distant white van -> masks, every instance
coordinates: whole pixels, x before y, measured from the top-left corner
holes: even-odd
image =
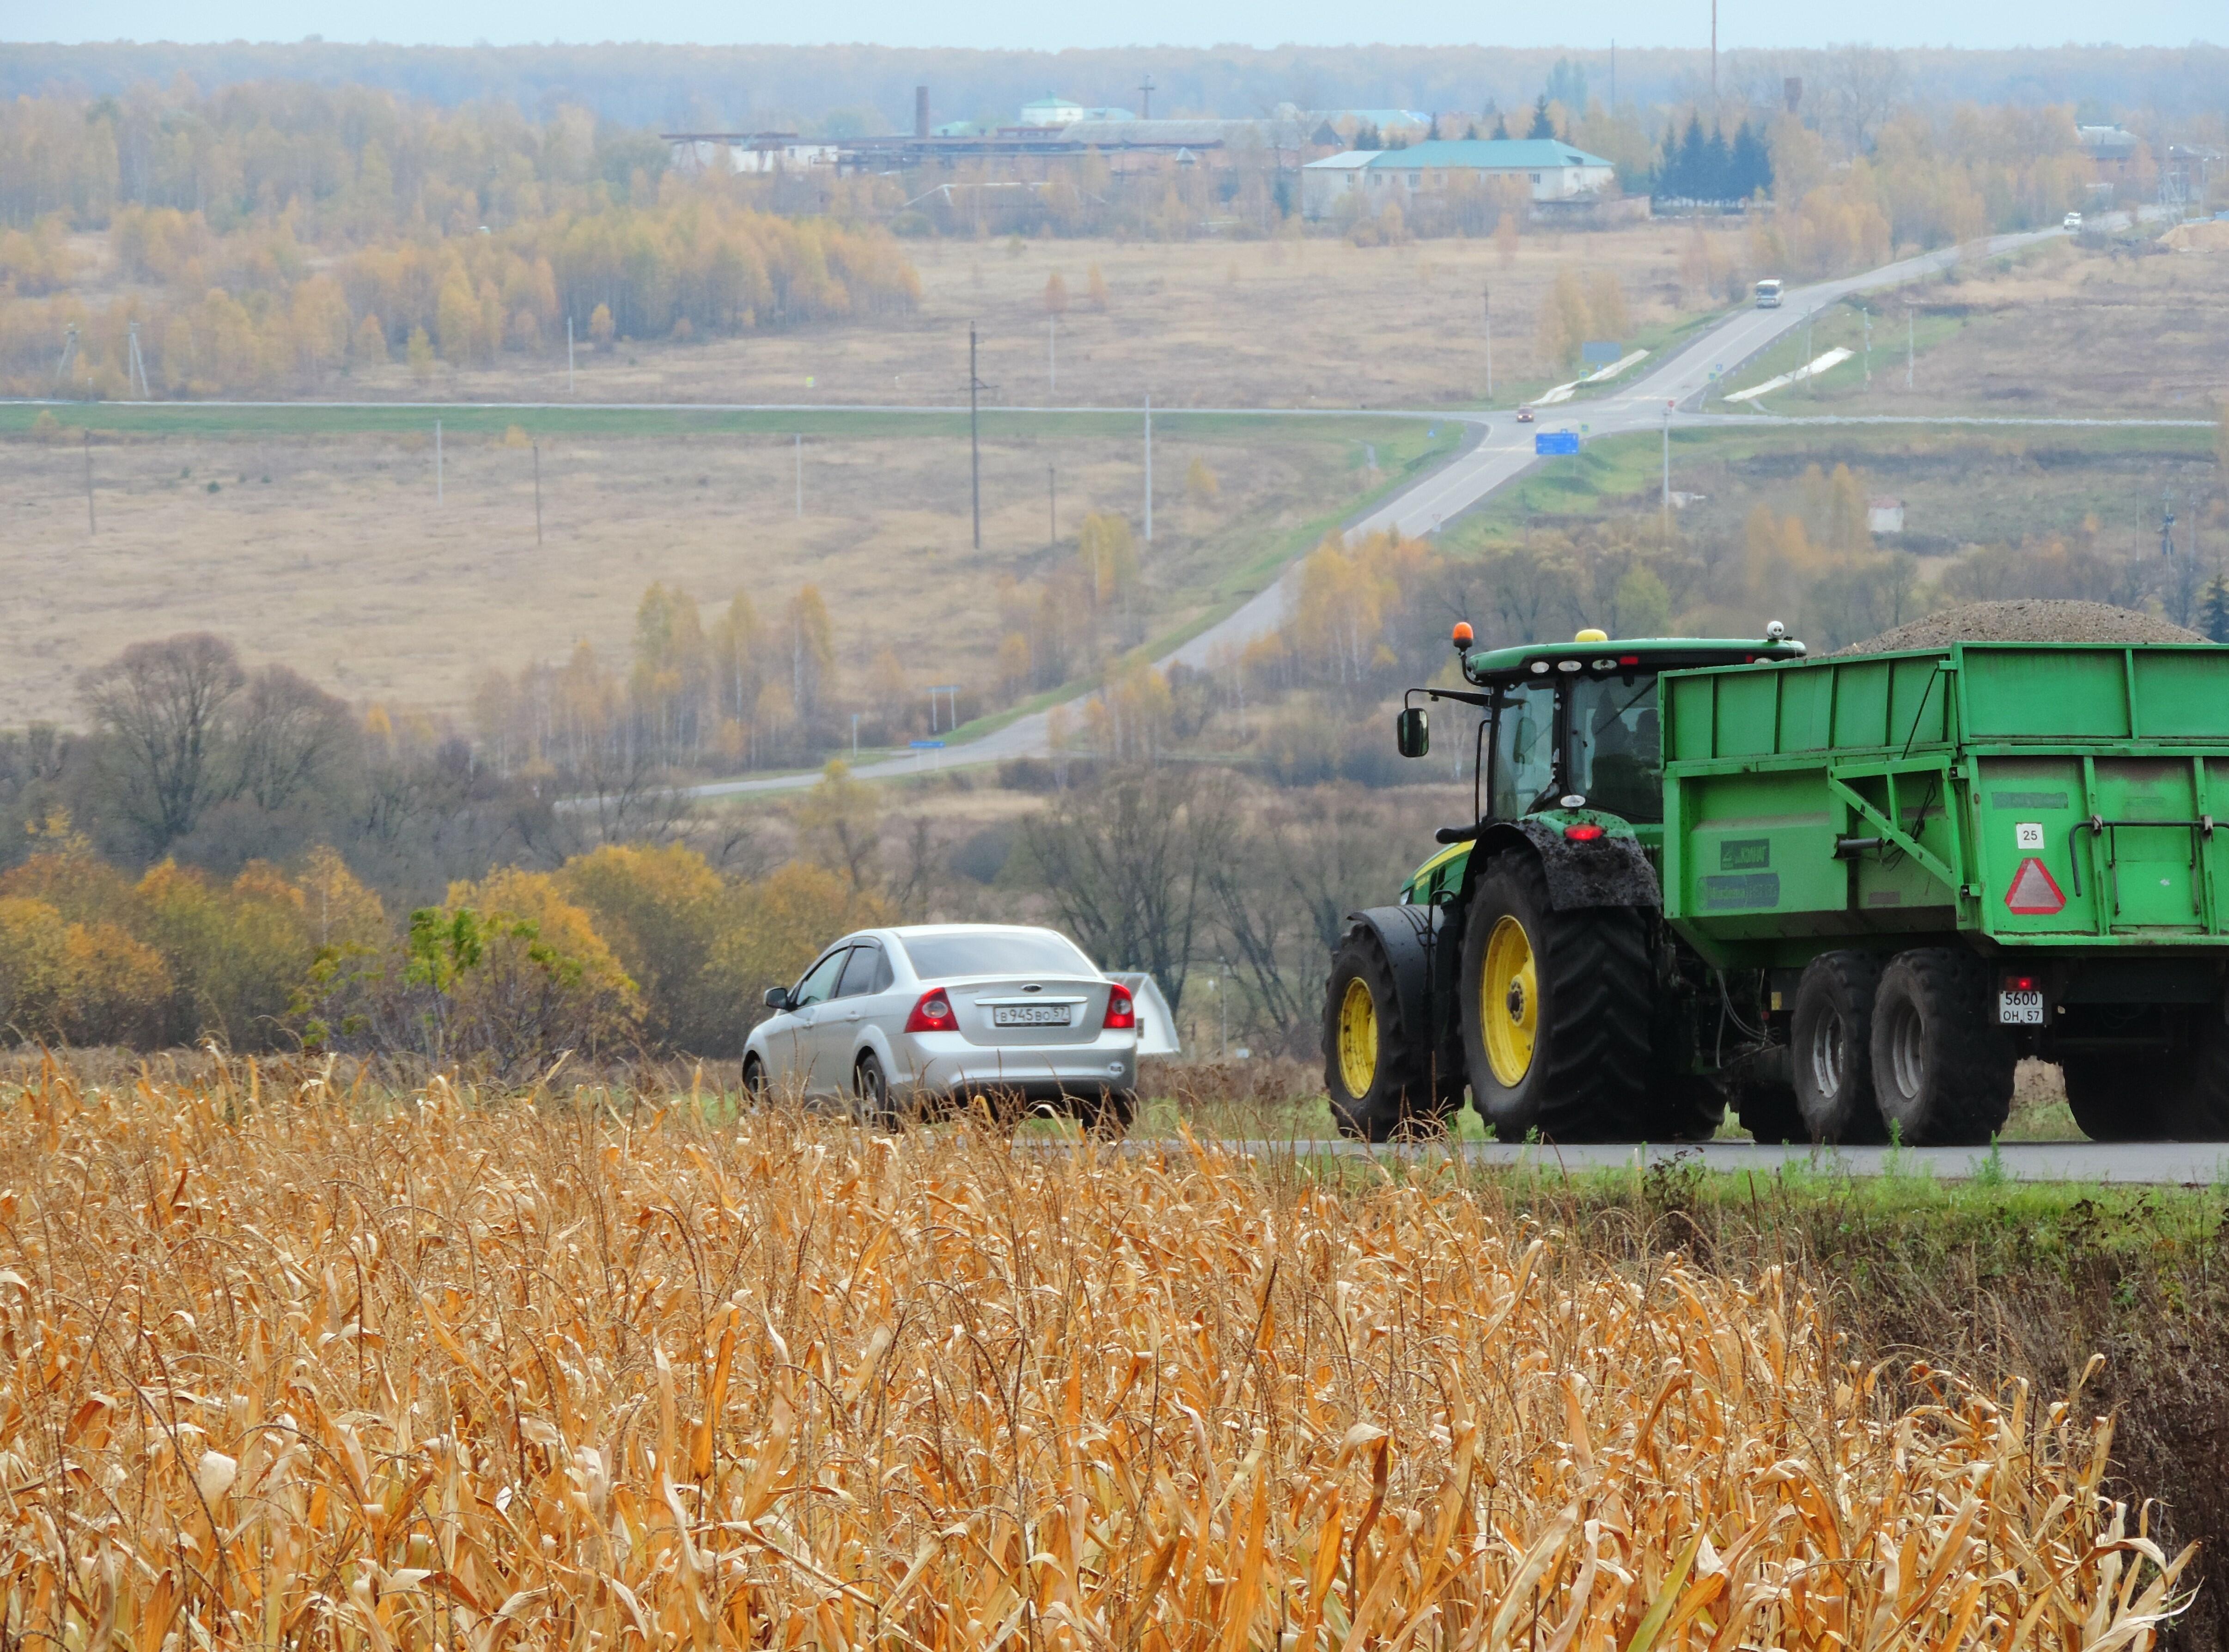
[[[2070,212],[2065,215],[2062,224],[2064,229],[2071,231],[2079,231],[2083,227],[2083,215],[2078,212]]]
[[[1776,308],[1782,306],[1783,281],[1778,279],[1768,279],[1757,281],[1755,289],[1756,308]]]

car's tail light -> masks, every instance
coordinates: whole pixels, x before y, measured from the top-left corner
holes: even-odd
[[[943,989],[933,989],[924,993],[913,1007],[904,1029],[907,1033],[958,1032],[959,1026],[948,999]]]
[[[1564,834],[1567,840],[1583,843],[1596,841],[1604,837],[1604,828],[1598,825],[1590,823],[1582,823],[1570,826],[1564,828]]]
[[[1137,1025],[1134,1000],[1129,991],[1121,984],[1114,984],[1110,989],[1103,1025],[1106,1029],[1134,1029]]]

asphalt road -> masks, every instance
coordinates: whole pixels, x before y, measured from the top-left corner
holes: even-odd
[[[1608,1145],[1557,1147],[1466,1141],[1452,1149],[1471,1165],[1513,1167],[1522,1164],[1552,1173],[1697,1164],[1713,1173],[1869,1178],[1898,1175],[1952,1182],[1995,1178],[2014,1182],[2053,1182],[2207,1186],[2229,1185],[2229,1143],[2105,1144],[2084,1142],[2001,1144],[1994,1149],[1853,1147],[1814,1148],[1720,1141],[1680,1147]],[[1389,1156],[1409,1160],[1444,1155],[1445,1146],[1374,1147],[1343,1141],[1249,1141],[1223,1144],[1232,1150],[1260,1158]],[[1127,1153],[1186,1156],[1190,1151],[1179,1142],[1140,1140],[1124,1144]]]
[[[1535,430],[1584,422],[1591,438],[1661,428],[1667,421],[1680,427],[1770,421],[1769,415],[1706,415],[1693,410],[1713,383],[1827,307],[1852,293],[1898,285],[1938,273],[1966,254],[1955,247],[1896,262],[1856,276],[1788,289],[1779,309],[1738,309],[1632,382],[1597,398],[1561,405],[1535,427],[1497,415],[1423,410],[1412,415],[1459,421],[1476,427],[1479,435],[1449,460],[1376,508],[1344,524],[1350,537],[1393,529],[1414,537],[1433,535],[1532,466]],[[995,731],[943,751],[889,758],[861,764],[854,772],[860,779],[903,778],[942,764],[985,764],[1047,751],[1047,714],[1040,711],[1015,719]],[[1219,621],[1158,659],[1155,665],[1208,666],[1284,623],[1294,569],[1286,572]],[[708,782],[684,789],[684,796],[710,798],[800,789],[818,781],[817,771]],[[1995,256],[2065,233],[2052,229],[1991,238],[1979,255]]]

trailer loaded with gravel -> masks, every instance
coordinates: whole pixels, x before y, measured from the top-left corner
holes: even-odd
[[[1391,905],[1356,913],[1333,958],[1324,1015],[1328,1086],[1343,1129],[1377,1141],[1444,1122],[1466,1094],[1502,1139],[1673,1141],[1711,1135],[1730,1104],[1760,1139],[1978,1145],[2003,1126],[2020,1056],[2059,1062],[2077,1122],[2098,1140],[2229,1138],[2229,650],[2194,643],[1934,640],[1928,646],[1811,659],[1791,639],[1613,640],[1590,631],[1567,644],[1474,652],[1457,627],[1465,688],[1412,691],[1395,731],[1404,755],[1429,749],[1428,701],[1462,707],[1462,746],[1477,758],[1474,820],[1449,827]]]

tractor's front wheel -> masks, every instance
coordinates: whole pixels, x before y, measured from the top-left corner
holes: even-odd
[[[1379,941],[1365,926],[1356,925],[1336,950],[1326,987],[1323,1033],[1326,1083],[1335,1123],[1344,1136],[1381,1143],[1428,1132],[1437,1127],[1461,1092],[1436,1081],[1429,1028],[1409,1026],[1400,1004],[1392,967]]]
[[[1532,1136],[1563,1142],[1642,1140],[1649,1135],[1648,1088],[1654,986],[1641,916],[1628,908],[1553,909],[1543,870],[1529,855],[1504,855],[1481,877],[1472,897],[1465,932],[1461,982],[1461,1023],[1474,1101],[1502,1141],[1524,1141]]]

